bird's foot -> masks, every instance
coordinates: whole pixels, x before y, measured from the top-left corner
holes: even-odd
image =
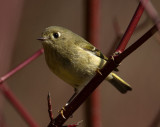
[[[59,111],[58,111],[65,120],[67,118],[64,116],[64,112],[65,110],[66,112],[65,107],[66,106],[62,107],[63,108]]]
[[[122,53],[121,51],[118,51],[114,52],[112,56],[111,57],[111,58],[118,67],[121,63],[117,64],[115,60],[115,56],[116,57]],[[115,71],[119,71],[116,67],[115,70]]]

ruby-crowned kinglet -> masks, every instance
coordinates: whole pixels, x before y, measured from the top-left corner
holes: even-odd
[[[100,70],[105,65],[107,61],[107,57],[106,57],[96,48],[84,39],[76,34],[62,27],[56,26],[51,26],[47,28],[46,28],[42,34],[42,37],[37,40],[42,40],[42,44],[44,48],[44,50],[46,62],[49,67],[53,73],[54,73],[63,80],[75,88],[76,91],[79,91],[84,86],[94,77],[97,72],[97,70]],[[107,76],[106,80],[107,80],[118,89],[121,93],[125,93],[129,90],[131,90],[131,86],[115,74],[111,73]]]

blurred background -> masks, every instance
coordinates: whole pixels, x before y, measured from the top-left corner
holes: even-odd
[[[52,25],[56,25],[65,27],[85,38],[86,38],[86,22],[87,18],[86,15],[87,9],[85,0],[41,0],[37,1],[13,0],[15,1],[6,0],[1,2],[0,9],[0,14],[1,18],[0,25],[0,35],[1,39],[0,44],[0,76],[2,76],[29,57],[35,52],[42,47],[40,43],[37,39],[45,28]],[[160,127],[160,67],[160,60],[158,56],[160,55],[160,37],[157,33],[152,37],[142,46],[123,61],[119,67],[120,72],[117,73],[129,83],[130,83],[134,90],[124,95],[120,93],[107,82],[104,81],[99,87],[100,93],[100,106],[102,122],[102,127]],[[48,90],[51,93],[54,117],[58,114],[58,110],[64,105],[74,92],[73,88],[54,75],[48,68],[44,59],[44,54],[7,80],[7,84],[32,117],[38,123],[40,127],[46,127],[50,121],[48,115],[47,98]],[[138,1],[120,0],[122,1],[105,0],[101,0],[100,7],[100,34],[99,49],[105,54],[109,53],[115,39],[116,35],[113,24],[113,21],[116,17],[122,31],[125,31],[138,5]],[[12,106],[0,92],[0,111],[1,115],[0,122],[6,123],[6,127],[26,127],[28,126]],[[143,24],[133,35],[129,43],[129,46],[131,44],[147,31],[153,24],[149,17],[144,13],[139,24]],[[67,124],[75,123],[81,120],[85,121],[79,126],[87,127],[85,103],[83,104],[66,123]],[[159,13],[160,11],[160,1],[153,0],[152,2]]]

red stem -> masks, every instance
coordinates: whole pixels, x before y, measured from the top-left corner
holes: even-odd
[[[98,43],[99,41],[99,18],[100,4],[100,0],[88,0],[87,6],[88,12],[87,19],[88,29],[87,27],[88,31],[88,41],[92,43],[94,46],[99,47]],[[89,117],[89,122],[90,122],[89,124],[93,127],[101,127],[101,115],[100,110],[101,112],[100,103],[100,98],[99,89],[96,89],[93,93],[91,97],[89,102],[92,103],[88,105],[90,105],[90,115],[86,115]]]
[[[154,7],[150,0],[140,0],[142,3],[146,11],[156,25],[159,31],[160,31],[160,18],[158,13]]]
[[[122,36],[122,41],[121,39],[120,44],[117,49],[116,52],[122,53],[124,50],[126,46],[134,31],[140,19],[142,14],[143,14],[144,8],[142,4],[140,2],[138,6],[138,7],[129,25],[123,37]]]
[[[43,48],[41,49],[40,49],[30,57],[22,63],[16,67],[6,74],[0,78],[0,84],[1,84],[7,79],[17,72],[18,71],[27,65],[38,57],[44,52]]]
[[[26,122],[30,127],[39,127],[34,121],[31,117],[27,112],[16,98],[15,96],[7,86],[8,85],[1,84],[0,87],[1,92],[2,91],[4,95],[10,102],[13,106],[20,114]]]
[[[98,47],[99,37],[99,23],[100,25],[99,20],[100,0],[88,0],[87,6],[88,12],[87,18],[88,16],[87,23],[88,28],[87,26],[88,31],[87,33],[88,37],[88,41],[94,45],[94,46]]]
[[[130,46],[123,52],[117,57],[114,58],[115,62],[115,63],[119,63],[125,58],[139,47],[144,43],[145,43],[146,39],[147,40],[158,31],[158,27],[157,29],[156,25],[155,25],[149,30],[141,37],[134,43]]]

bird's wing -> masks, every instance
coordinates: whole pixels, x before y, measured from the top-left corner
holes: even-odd
[[[106,60],[107,62],[108,58],[104,55],[102,54],[104,53],[100,53],[102,52],[88,42],[89,44],[90,45],[85,45],[84,47],[84,45],[80,47],[83,48],[85,50],[89,51],[93,54],[101,58],[102,59]],[[118,68],[115,68],[114,71],[119,71]]]
[[[82,40],[74,43],[76,44],[82,48],[83,49],[92,53],[92,54],[97,56],[101,58],[102,59],[106,60],[107,62],[108,58],[104,55],[103,56],[103,52],[102,54],[100,50],[99,50],[91,44],[85,40],[84,39]]]
[[[81,48],[85,49],[84,50],[88,51],[97,56],[101,58],[102,59],[106,60],[107,62],[108,58],[104,55],[103,54],[103,53],[95,47],[91,45],[87,45]]]
[[[106,60],[107,62],[108,59],[104,54],[90,43],[83,39],[84,38],[79,38],[79,41],[75,41],[75,44],[85,50],[90,52],[95,55],[101,58],[102,59]],[[119,71],[118,68],[115,68],[114,71]]]

